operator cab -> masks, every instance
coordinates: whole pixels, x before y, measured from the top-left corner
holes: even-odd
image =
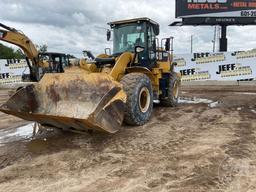
[[[39,56],[42,60],[48,62],[49,64],[49,68],[47,68],[45,72],[48,73],[63,73],[66,66],[68,66],[68,59],[66,55],[67,54],[59,53],[47,52],[45,53],[40,53]]]
[[[45,73],[64,73],[64,69],[69,63],[69,59],[68,59],[66,54],[60,53],[47,52],[45,53],[39,53],[39,59],[49,64],[49,67],[45,68],[37,68],[35,74],[36,72],[36,78],[35,80],[38,81],[42,78]],[[22,80],[25,82],[29,82],[32,80],[33,82],[34,78],[33,79],[31,75],[32,74],[30,70],[30,74],[25,74],[25,72],[22,76]],[[31,66],[30,61],[31,63],[31,61],[27,59],[28,66]]]
[[[156,53],[157,51],[156,40],[156,36],[159,35],[159,24],[148,18],[139,18],[137,19],[125,20],[108,23],[113,31],[113,56],[118,56],[125,52],[130,52],[135,53],[136,48],[139,47],[142,51],[138,55],[138,65],[144,67],[151,69],[156,65],[157,57]],[[110,39],[110,35],[108,35],[108,40]]]

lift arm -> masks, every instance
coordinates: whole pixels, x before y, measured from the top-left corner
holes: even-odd
[[[41,60],[39,58],[39,53],[36,48],[32,41],[24,34],[21,32],[13,28],[7,26],[1,23],[0,22],[0,27],[5,29],[0,29],[0,41],[4,41],[15,45],[21,48],[26,56],[27,63],[30,70],[30,79],[33,81],[40,81],[39,68],[44,68],[48,67],[49,64],[45,63]],[[32,65],[31,66],[30,61],[32,61]]]
[[[13,28],[7,26],[1,23],[0,22],[0,27],[4,28],[5,30],[0,29],[0,40],[13,44],[21,48],[27,57],[29,59],[30,59],[35,66],[39,65],[39,59],[38,57],[39,53],[36,48],[32,41],[24,34]]]

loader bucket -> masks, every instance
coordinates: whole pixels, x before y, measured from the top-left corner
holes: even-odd
[[[122,86],[117,82],[112,80],[112,79],[109,75],[101,73],[92,73],[88,74],[80,72],[79,74],[75,73],[67,74],[45,74],[42,80],[38,84],[30,85],[20,90],[14,95],[4,104],[0,107],[0,111],[10,114],[29,121],[34,121],[44,125],[56,127],[61,129],[81,132],[87,130],[96,130],[111,133],[117,132],[120,128],[123,120],[124,112],[124,104],[126,101],[126,95],[122,89]]]

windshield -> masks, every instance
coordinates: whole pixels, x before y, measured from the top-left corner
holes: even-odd
[[[145,44],[145,31],[144,33],[145,24],[141,23],[139,24],[134,24],[122,26],[118,26],[115,28],[114,29],[114,38],[113,53],[115,54],[122,53],[127,51],[132,52],[134,52],[135,46],[139,46],[146,47]]]

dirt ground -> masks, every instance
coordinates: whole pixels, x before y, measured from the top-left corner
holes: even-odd
[[[220,191],[235,192],[256,191],[256,87],[236,86],[231,87],[201,86],[183,87],[181,101],[184,101],[176,108],[164,108],[156,105],[150,122],[141,127],[130,127],[124,126],[122,130],[116,134],[110,135],[99,133],[86,134],[82,135],[48,129],[36,134],[32,137],[23,137],[12,140],[4,140],[5,134],[13,135],[17,128],[29,123],[0,113],[0,138],[1,142],[0,149],[0,191],[25,192],[29,191],[100,192],[163,192],[167,191],[174,192],[215,192]],[[1,103],[7,98],[7,90],[0,90]]]

